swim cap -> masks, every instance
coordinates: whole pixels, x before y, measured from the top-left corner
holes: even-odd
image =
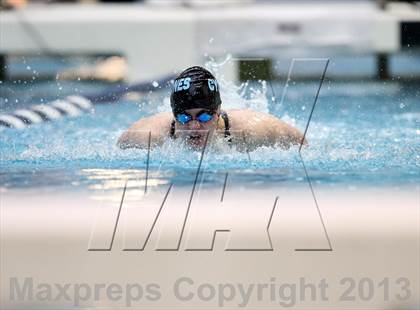
[[[212,111],[216,111],[221,104],[219,89],[219,86],[214,76],[207,70],[199,66],[195,66],[187,69],[180,73],[176,80],[175,78],[170,99],[172,110],[175,116],[176,115],[183,112],[188,109],[201,108]]]

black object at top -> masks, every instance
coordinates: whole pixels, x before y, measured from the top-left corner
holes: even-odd
[[[206,109],[212,112],[217,110],[217,108],[221,105],[221,101],[219,87],[215,78],[209,71],[199,66],[195,66],[187,69],[180,73],[178,77],[175,80],[170,99],[172,110],[175,115],[183,112],[188,109],[201,108]]]

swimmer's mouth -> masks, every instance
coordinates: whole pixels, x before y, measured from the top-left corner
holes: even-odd
[[[201,135],[189,135],[189,139],[193,140],[197,140],[201,139]]]

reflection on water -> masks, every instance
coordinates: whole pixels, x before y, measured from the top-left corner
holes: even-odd
[[[123,189],[126,188],[126,200],[139,200],[143,198],[146,192],[146,186],[148,191],[152,190],[156,187],[165,185],[169,183],[167,175],[161,174],[157,171],[150,172],[143,169],[141,170],[129,170],[107,169],[82,169],[81,174],[85,175],[86,179],[94,182],[86,187],[92,191],[91,199],[96,200],[119,201],[121,200]]]

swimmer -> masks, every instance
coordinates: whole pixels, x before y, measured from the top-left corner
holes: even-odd
[[[151,147],[162,145],[167,138],[184,140],[188,146],[199,148],[216,138],[224,140],[229,144],[234,144],[238,146],[245,146],[249,150],[262,146],[279,146],[286,149],[293,145],[300,145],[304,137],[300,131],[277,118],[268,114],[247,109],[238,109],[225,111],[221,109],[221,101],[218,83],[213,75],[207,70],[198,66],[194,66],[185,70],[175,79],[170,98],[172,113],[168,112],[140,119],[121,135],[117,143],[123,149],[132,147],[141,148],[147,148],[149,144],[149,138]]]

